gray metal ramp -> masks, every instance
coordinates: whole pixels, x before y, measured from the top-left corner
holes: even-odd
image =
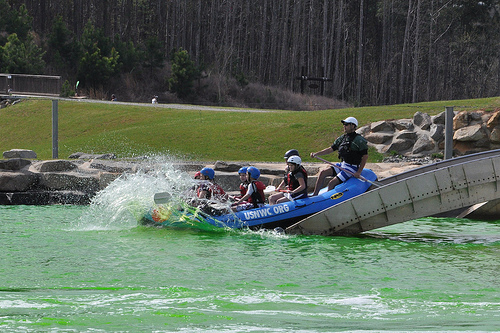
[[[313,215],[287,228],[286,232],[290,234],[339,235],[351,235],[378,228],[423,217],[430,216],[462,208],[466,208],[476,204],[500,198],[500,150],[479,154],[470,155],[465,158],[459,158],[445,161],[382,180],[382,187],[373,188],[368,192]]]

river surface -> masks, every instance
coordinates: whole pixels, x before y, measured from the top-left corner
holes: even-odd
[[[444,218],[424,218],[372,231],[356,237],[289,236],[267,231],[230,230],[162,229],[137,225],[131,203],[133,196],[136,206],[143,206],[159,188],[167,188],[168,184],[140,185],[152,181],[146,175],[117,180],[89,206],[0,206],[0,331],[5,332],[500,332],[500,221],[478,221]]]

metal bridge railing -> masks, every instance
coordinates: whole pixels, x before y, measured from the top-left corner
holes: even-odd
[[[35,75],[21,74],[6,74],[0,73],[0,94],[28,94],[33,95],[56,96],[60,95],[62,85],[61,80],[61,76]]]

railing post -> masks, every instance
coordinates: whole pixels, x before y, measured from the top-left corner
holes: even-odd
[[[444,158],[445,160],[450,159],[453,157],[453,128],[454,108],[452,107],[446,107],[445,110],[445,141]]]
[[[58,159],[58,100],[56,99],[52,101],[52,158],[54,159]]]

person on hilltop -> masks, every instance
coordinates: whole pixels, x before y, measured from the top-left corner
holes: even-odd
[[[113,95],[112,93],[111,97],[111,101],[117,101],[117,99],[114,93]]]
[[[152,104],[158,104],[158,96],[155,95],[152,99]]]
[[[261,173],[259,169],[255,167],[251,166],[247,168],[248,189],[243,197],[242,197],[232,205],[232,210],[236,212],[236,211],[240,211],[250,209],[262,207],[265,205],[265,197],[264,190],[266,187],[261,181],[257,181]]]
[[[326,177],[333,176],[333,178],[328,184],[328,190],[332,190],[334,187],[352,177],[359,178],[365,166],[368,159],[368,149],[367,140],[362,136],[356,132],[358,125],[357,119],[353,117],[348,117],[341,121],[343,125],[344,133],[334,141],[332,145],[320,151],[309,153],[312,158],[323,155],[329,154],[338,149],[338,156],[342,163],[336,163],[339,167],[348,171],[341,170],[333,165],[321,170],[316,182],[314,191],[312,195],[317,196]]]
[[[226,201],[228,197],[226,193],[221,186],[216,183],[214,179],[215,177],[215,171],[211,168],[206,167],[202,169],[201,168],[200,173],[201,173],[200,180],[205,180],[208,182],[200,184],[197,190],[197,199],[204,199],[222,201]]]
[[[289,171],[287,175],[288,190],[280,190],[280,192],[272,195],[269,198],[269,204],[272,205],[284,202],[289,201],[306,198],[308,196],[307,191],[307,172],[301,164],[302,160],[299,156],[294,155],[289,157],[287,161],[287,164],[289,168]]]

